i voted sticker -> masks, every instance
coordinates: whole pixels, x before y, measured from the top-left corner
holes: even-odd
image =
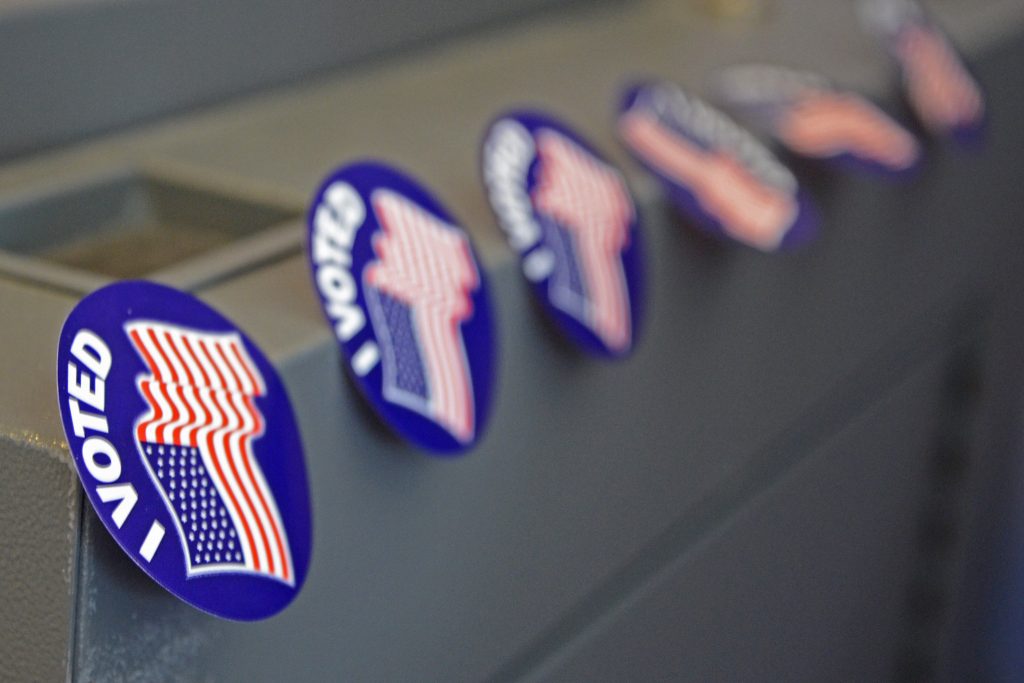
[[[496,365],[495,335],[484,274],[467,235],[436,200],[408,176],[377,162],[359,162],[338,169],[325,180],[315,196],[308,218],[308,254],[316,291],[354,379],[383,420],[406,440],[439,454],[454,454],[470,448],[478,441],[490,413]]]
[[[490,203],[510,243],[520,256],[522,269],[535,293],[562,332],[582,348],[597,355],[617,357],[627,354],[633,347],[641,315],[644,277],[641,236],[636,209],[622,175],[567,126],[539,112],[511,112],[497,119],[487,131],[482,148],[482,172]]]
[[[722,102],[755,127],[771,136],[790,152],[801,156],[888,174],[901,174],[914,168],[920,159],[920,147],[910,133],[868,100],[852,92],[838,90],[825,79],[817,75],[768,65],[753,64],[731,67],[720,72],[715,80],[715,88]]]
[[[915,113],[925,127],[935,135],[946,135],[962,141],[974,140],[985,125],[985,101],[980,87],[943,31],[915,0],[862,0],[859,6],[863,24],[882,41],[888,52],[900,67],[905,95]]]
[[[311,554],[311,513],[303,450],[291,404],[278,375],[259,349],[232,323],[193,296],[154,283],[131,281],[106,286],[83,299],[68,316],[60,335],[57,363],[58,394],[65,435],[85,492],[101,521],[124,551],[154,580],[185,602],[214,615],[235,620],[259,620],[279,612],[296,597],[306,577]]]
[[[757,139],[726,116],[671,83],[649,82],[630,87],[623,98],[617,120],[618,136],[637,160],[660,179],[674,203],[700,227],[711,233],[725,236],[766,252],[790,248],[808,241],[816,232],[816,219],[810,201],[791,172]]]

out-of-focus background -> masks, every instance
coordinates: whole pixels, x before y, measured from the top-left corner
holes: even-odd
[[[1020,680],[1024,665],[1024,344],[1024,233],[1020,228],[1024,103],[1024,1],[934,0],[925,4],[960,49],[986,93],[990,121],[982,141],[967,147],[925,134],[904,101],[896,69],[848,0],[359,0],[276,2],[165,0],[0,0],[0,626],[0,680],[437,680],[458,681],[785,680]],[[315,537],[311,578],[293,606],[265,623],[236,625],[201,614],[159,589],[120,552],[82,496],[63,440],[52,381],[57,332],[78,298],[113,279],[156,279],[196,293],[248,330],[280,370],[299,415],[313,487]],[[435,461],[387,437],[348,381],[313,295],[301,250],[306,205],[323,175],[342,162],[365,157],[383,158],[419,176],[458,217],[478,244],[493,284],[503,358],[495,418],[481,446],[457,462]],[[617,143],[612,124],[617,98],[630,78],[663,77],[702,95],[717,68],[753,60],[812,70],[874,99],[924,141],[925,163],[912,178],[892,181],[786,158],[822,214],[818,240],[796,254],[770,255],[701,238]],[[636,354],[611,366],[581,358],[563,346],[537,313],[491,213],[477,173],[480,137],[496,114],[521,104],[549,110],[573,125],[622,169],[635,195],[649,247],[649,310]]]

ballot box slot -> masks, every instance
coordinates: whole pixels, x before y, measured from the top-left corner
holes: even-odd
[[[257,193],[229,193],[219,186],[209,187],[148,171],[128,170],[111,173],[93,180],[0,199],[0,274],[49,282],[63,289],[88,290],[112,280],[139,278],[157,279],[189,289],[220,279],[245,266],[245,261],[263,262],[278,252],[297,250],[301,243],[300,208],[272,199],[261,199]]]

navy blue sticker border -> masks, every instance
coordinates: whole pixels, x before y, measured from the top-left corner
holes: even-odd
[[[287,607],[298,595],[308,574],[312,548],[311,502],[301,439],[288,395],[275,369],[248,336],[228,319],[193,296],[159,284],[143,281],[123,281],[102,288],[83,298],[66,319],[60,334],[57,358],[57,390],[65,436],[84,491],[99,518],[124,552],[149,576],[174,595],[201,611],[229,620],[252,621],[270,617]],[[127,320],[152,321],[214,333],[236,333],[265,380],[266,394],[254,400],[267,422],[267,433],[253,443],[254,453],[278,507],[291,552],[294,575],[292,586],[275,579],[238,572],[186,578],[181,543],[174,536],[175,525],[146,469],[135,438],[135,424],[147,408],[135,385],[135,378],[147,370],[122,329]],[[74,337],[85,328],[101,336],[115,359],[105,379],[105,411],[101,412],[110,429],[106,434],[86,429],[81,437],[75,435],[69,414],[68,363],[82,364],[70,354]],[[102,481],[93,476],[83,458],[83,445],[91,436],[101,436],[113,445],[119,458],[121,474],[113,481]],[[98,486],[134,485],[137,500],[119,529],[112,518],[122,498],[100,499]],[[140,554],[155,521],[164,528],[164,538],[149,561]],[[102,454],[97,461],[111,466],[112,459]],[[98,413],[87,405],[82,410]],[[83,381],[80,371],[75,381]]]
[[[541,129],[551,129],[577,144],[594,158],[618,172],[629,193],[629,198],[633,211],[633,219],[629,228],[630,246],[622,252],[623,267],[628,287],[632,336],[630,346],[622,351],[612,350],[588,327],[552,304],[547,293],[549,278],[534,281],[524,276],[534,297],[542,304],[543,310],[558,330],[580,349],[597,357],[609,359],[624,359],[633,353],[641,336],[646,299],[645,248],[640,216],[625,175],[587,140],[563,121],[537,109],[515,108],[496,116],[486,127],[481,142],[478,163],[486,194],[490,192],[485,178],[486,158],[485,145],[497,125],[504,121],[512,121],[522,126],[531,135],[536,145],[536,133]],[[536,153],[527,170],[527,182],[524,191],[528,197],[535,184],[540,162]],[[517,252],[521,264],[544,243],[543,237],[538,237],[537,242]],[[493,213],[505,236],[509,238],[509,231],[497,209],[490,203]],[[539,222],[541,218],[530,201],[530,209],[534,221]]]
[[[313,286],[325,318],[344,359],[345,371],[382,421],[400,437],[430,455],[442,457],[459,456],[469,451],[480,441],[490,420],[497,381],[499,355],[495,319],[488,291],[487,275],[471,238],[447,209],[428,191],[410,176],[379,160],[367,159],[349,163],[335,169],[322,181],[313,197],[307,217],[306,255]],[[465,238],[476,267],[480,284],[471,297],[474,309],[473,316],[461,326],[473,390],[475,433],[470,442],[460,442],[435,422],[407,408],[384,399],[381,363],[362,377],[353,369],[353,359],[368,341],[376,341],[362,285],[362,271],[366,264],[374,260],[371,240],[380,229],[368,199],[376,189],[389,189],[407,198],[445,222],[456,227]],[[362,199],[365,215],[356,233],[350,252],[351,265],[348,270],[355,285],[355,295],[351,302],[364,312],[365,322],[354,336],[344,342],[335,332],[336,321],[328,312],[329,301],[318,285],[318,268],[314,254],[315,214],[329,188],[339,181],[351,185]]]

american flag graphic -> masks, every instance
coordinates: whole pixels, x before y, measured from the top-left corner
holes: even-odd
[[[545,227],[555,233],[549,240],[565,266],[555,272],[550,284],[553,302],[591,329],[610,349],[622,351],[629,347],[632,335],[628,289],[622,266],[621,253],[629,243],[629,227],[633,217],[633,207],[626,187],[619,174],[563,135],[549,129],[542,129],[536,136],[540,165],[537,185],[532,195],[537,210],[552,219]]]
[[[723,229],[734,238],[763,250],[772,250],[778,247],[793,223],[799,209],[797,202],[790,194],[762,182],[730,154],[716,150],[706,150],[663,125],[657,118],[646,112],[630,110],[621,117],[618,124],[621,137],[638,155],[665,175],[688,188],[702,207],[719,221]]]
[[[892,170],[902,170],[912,166],[918,156],[918,146],[914,138],[875,106],[861,98],[850,94],[811,89],[801,91],[775,124],[775,133],[786,146],[796,152],[811,157],[826,158],[845,153],[872,160]]]
[[[961,127],[971,127],[979,122],[984,112],[984,103],[980,90],[946,39],[937,31],[919,23],[911,23],[896,36],[895,51],[902,66],[909,100],[925,125],[933,131],[942,132]]]
[[[365,270],[366,297],[374,330],[381,345],[385,399],[413,410],[435,422],[461,443],[470,442],[475,432],[473,389],[461,331],[461,324],[473,315],[474,309],[470,294],[480,286],[479,275],[468,242],[461,232],[397,193],[379,188],[371,195],[371,204],[382,231],[374,236],[372,247],[377,257]]]
[[[248,572],[294,585],[294,571],[287,536],[276,503],[252,450],[252,442],[264,434],[265,420],[253,401],[266,393],[265,382],[237,333],[210,333],[149,321],[131,321],[124,329],[149,371],[136,379],[137,387],[149,410],[135,423],[136,441],[148,470],[176,524],[185,557],[188,578],[222,572]]]

